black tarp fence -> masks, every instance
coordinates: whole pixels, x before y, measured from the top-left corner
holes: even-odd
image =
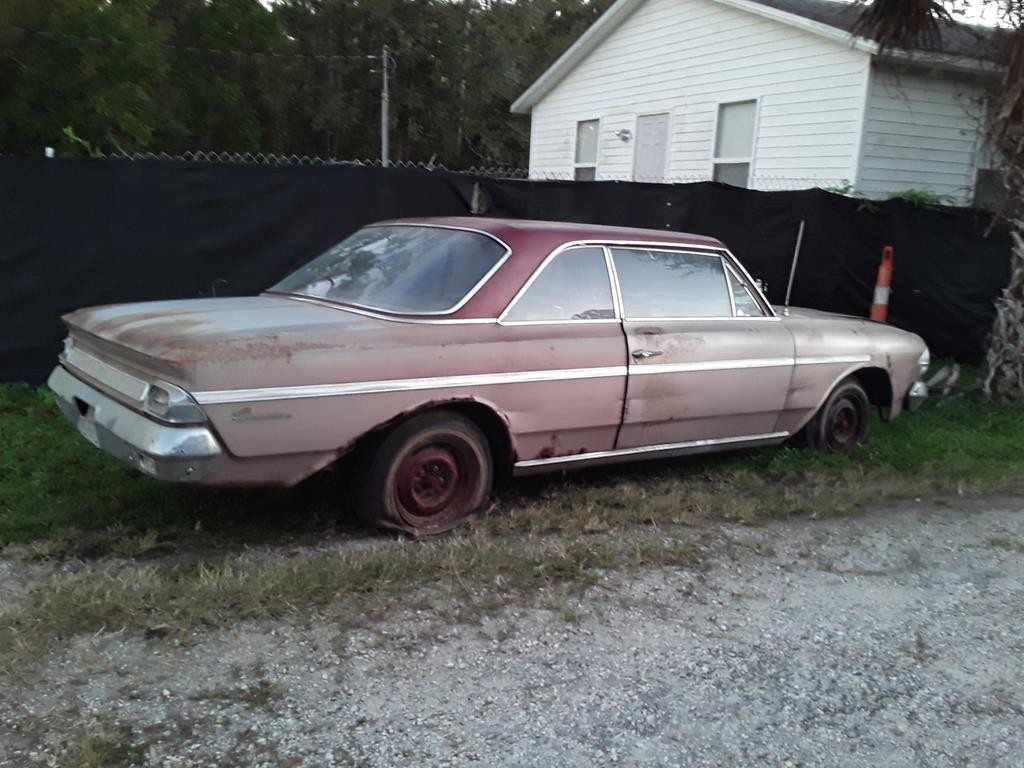
[[[464,215],[471,203],[446,175],[412,170],[340,166],[233,165],[203,162],[0,158],[0,381],[42,382],[53,366],[64,332],[59,316],[78,307],[121,302],[254,294],[271,286],[295,268],[365,224],[381,219],[419,215]]]
[[[1005,229],[988,232],[992,215],[976,209],[921,206],[898,200],[877,202],[855,199],[817,189],[782,192],[753,191],[710,182],[679,185],[603,182],[509,182],[482,180],[490,214],[518,218],[542,218],[694,232],[719,238],[726,243],[754,276],[766,282],[770,301],[783,303],[801,219],[805,227],[791,299],[792,305],[863,316],[869,313],[883,247],[890,244],[895,250],[889,322],[922,335],[934,354],[972,363],[980,360],[994,316],[994,300],[1009,280],[1010,239]]]
[[[1009,278],[1009,237],[1001,230],[986,236],[990,217],[972,209],[921,207],[898,201],[871,203],[820,191],[756,192],[713,183],[674,185],[609,182],[533,182],[496,180],[434,171],[347,166],[251,165],[201,162],[0,158],[0,381],[42,382],[54,362],[63,333],[60,314],[84,306],[130,301],[253,294],[267,288],[296,267],[368,222],[395,217],[469,214],[475,185],[487,214],[506,217],[552,219],[689,231],[721,238],[756,276],[766,280],[772,301],[782,302],[800,220],[807,222],[793,293],[793,304],[866,316],[883,245],[892,245],[896,252],[890,322],[923,335],[935,354],[972,362],[980,357],[994,313],[993,302]]]

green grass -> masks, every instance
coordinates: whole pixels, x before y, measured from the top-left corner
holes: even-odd
[[[84,569],[76,573],[55,573],[35,583],[18,608],[0,614],[0,671],[77,635],[122,630],[136,631],[148,637],[174,636],[186,642],[193,630],[228,628],[241,621],[271,619],[305,621],[316,615],[331,615],[338,626],[359,626],[395,608],[398,599],[428,588],[447,598],[436,611],[450,618],[463,619],[503,609],[515,598],[537,596],[543,588],[576,589],[594,584],[604,572],[650,566],[687,567],[699,564],[704,544],[671,536],[647,536],[627,542],[613,537],[518,537],[508,540],[464,528],[453,535],[424,542],[385,540],[332,552],[308,553],[300,557],[224,555],[195,562],[155,562],[117,569]]]
[[[851,457],[829,456],[788,448],[593,470],[579,474],[518,481],[499,495],[493,512],[478,519],[476,527],[492,534],[549,532],[596,533],[638,524],[697,523],[711,516],[750,521],[801,513],[821,515],[852,511],[872,502],[926,495],[1024,492],[1024,406],[987,402],[974,393],[962,393],[946,400],[930,400],[923,409],[886,424],[876,419],[870,442]],[[134,472],[85,442],[62,418],[47,390],[5,385],[0,393],[0,544],[23,544],[23,556],[45,558],[70,554],[81,556],[157,557],[185,540],[211,547],[313,539],[333,529],[344,502],[335,485],[313,482],[289,491],[217,491],[160,483]]]
[[[157,482],[131,470],[84,441],[64,419],[47,390],[21,386],[0,386],[0,535],[0,544],[49,540],[55,553],[59,553],[61,539],[68,539],[77,554],[108,554],[112,548],[129,547],[119,554],[138,554],[125,539],[135,537],[138,550],[154,550],[160,542],[203,531],[205,542],[256,541],[333,526],[332,499],[314,484],[289,491],[214,491]]]
[[[752,524],[789,515],[831,516],[896,499],[1024,492],[1024,407],[988,402],[969,392],[933,402],[890,423],[874,422],[871,442],[848,458],[786,448],[596,470],[572,475],[517,481],[498,495],[493,508],[459,531],[431,542],[418,542],[349,529],[368,541],[337,549],[244,552],[253,543],[315,542],[336,530],[336,516],[344,501],[332,485],[314,483],[291,492],[219,492],[162,484],[136,474],[85,442],[65,423],[45,390],[0,386],[0,543],[12,544],[7,553],[27,560],[114,555],[136,561],[127,565],[102,561],[71,572],[56,570],[34,581],[12,609],[0,616],[0,666],[35,654],[76,635],[123,628],[154,638],[231,625],[240,620],[295,619],[328,612],[344,624],[364,622],[420,589],[443,597],[456,618],[470,618],[553,588],[565,622],[579,619],[579,610],[566,608],[565,593],[596,583],[608,571],[647,567],[692,567],[715,557],[772,556],[772,546],[716,537],[708,522],[719,518]],[[1007,541],[992,539],[989,546],[1011,549]]]
[[[46,764],[55,768],[114,768],[120,766],[141,765],[145,757],[145,748],[134,741],[134,735],[130,726],[102,722],[88,725],[80,723],[67,735],[57,755],[51,757]]]

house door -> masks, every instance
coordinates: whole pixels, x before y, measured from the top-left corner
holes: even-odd
[[[666,166],[669,116],[666,112],[661,114],[639,116],[637,123],[637,132],[635,144],[634,171],[634,180],[656,182],[664,180]]]

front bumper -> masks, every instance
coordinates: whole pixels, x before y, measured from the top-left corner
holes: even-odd
[[[916,381],[910,388],[905,398],[904,405],[906,411],[914,411],[918,409],[928,397],[928,386],[922,381]]]
[[[173,426],[160,423],[126,407],[73,375],[62,366],[56,366],[46,383],[54,393],[65,416],[87,440],[118,459],[155,478],[172,481],[201,482],[224,457],[224,450],[210,429],[203,425]]]

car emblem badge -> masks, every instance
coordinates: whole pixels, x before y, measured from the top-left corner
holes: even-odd
[[[236,422],[273,420],[288,419],[292,418],[291,414],[285,413],[276,413],[254,414],[251,407],[246,407],[231,413],[231,419]]]

